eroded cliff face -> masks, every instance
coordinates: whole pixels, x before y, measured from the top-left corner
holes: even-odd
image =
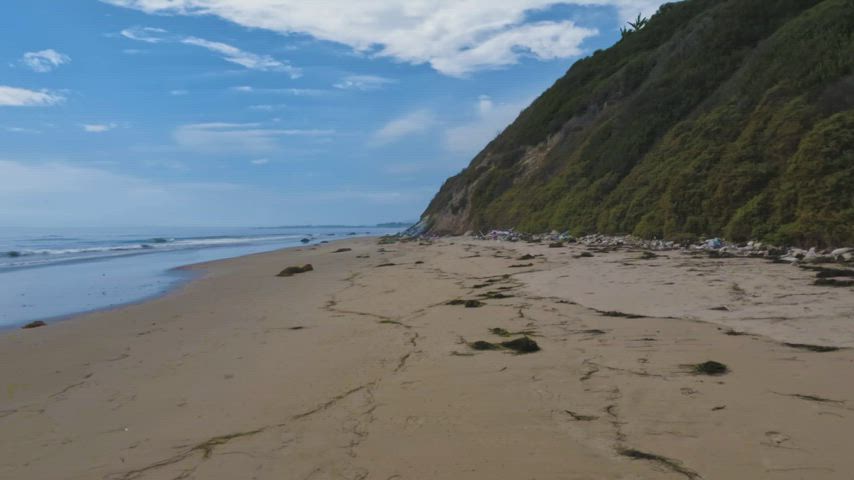
[[[689,0],[663,6],[644,29],[628,34],[614,46],[576,63],[567,73],[520,114],[517,120],[475,157],[467,169],[446,181],[423,215],[421,223],[434,233],[454,234],[491,228],[515,228],[532,232],[569,229],[576,233],[632,233],[642,236],[675,237],[707,234],[722,235],[735,239],[758,238],[790,243],[837,244],[854,242],[854,22],[854,2],[847,0]]]

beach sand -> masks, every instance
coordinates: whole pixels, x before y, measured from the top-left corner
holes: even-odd
[[[645,260],[638,251],[594,252],[592,257],[577,257],[586,248],[478,241],[448,237],[425,246],[416,242],[378,246],[376,239],[359,239],[243,257],[194,267],[202,276],[162,298],[0,336],[0,479],[492,479],[850,479],[854,473],[854,289],[813,286],[811,272],[758,259],[715,259],[669,251]],[[543,350],[519,356],[507,350],[475,351],[469,342],[508,340],[489,331],[497,327],[513,332],[527,331]],[[731,371],[721,376],[697,375],[691,365],[711,360],[726,364]],[[312,263],[315,271],[284,278],[275,275],[286,266]],[[478,308],[445,304],[451,299],[479,299],[485,304]],[[819,352],[785,343],[850,347]],[[507,298],[479,298],[489,291]],[[541,255],[529,260],[517,260],[522,254]]]

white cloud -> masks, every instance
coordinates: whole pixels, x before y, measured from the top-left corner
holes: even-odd
[[[529,54],[540,60],[548,60],[578,56],[583,53],[580,47],[585,38],[598,34],[597,30],[576,27],[572,21],[556,22],[549,21],[519,26],[511,30],[502,31],[479,43],[454,55],[436,59],[431,62],[434,68],[444,73],[454,76],[460,76],[479,69],[515,64],[523,54]]]
[[[180,42],[188,45],[192,45],[204,48],[222,55],[224,60],[240,65],[248,69],[262,71],[286,72],[291,78],[297,78],[301,76],[301,70],[297,68],[279,61],[268,55],[260,55],[244,51],[231,45],[220,42],[216,42],[194,37],[186,37]]]
[[[333,87],[344,90],[355,90],[366,91],[379,89],[389,84],[396,83],[396,80],[379,76],[367,75],[351,75],[345,77],[335,84]]]
[[[38,134],[43,132],[41,130],[22,127],[10,127],[6,126],[8,127],[3,127],[3,130],[12,133],[34,134]]]
[[[309,96],[318,96],[327,94],[328,91],[320,89],[294,88],[257,88],[247,85],[237,86],[231,87],[231,91],[242,93],[252,93],[275,94],[279,94],[304,97]]]
[[[423,109],[411,112],[401,117],[392,120],[377,131],[373,136],[372,143],[375,145],[382,145],[394,142],[404,137],[417,134],[424,133],[434,126],[436,120],[432,112]]]
[[[36,72],[43,73],[49,72],[54,69],[60,66],[71,62],[71,58],[67,55],[58,52],[52,49],[24,53],[21,63]]]
[[[453,127],[446,130],[444,139],[446,148],[452,152],[469,156],[473,155],[483,148],[516,118],[521,111],[529,104],[531,100],[525,100],[520,102],[495,104],[489,96],[480,96],[474,107],[474,119],[468,122]]]
[[[64,102],[65,98],[58,94],[45,90],[37,91],[26,89],[0,85],[0,106],[51,106],[60,104]]]
[[[113,129],[118,126],[114,123],[109,123],[105,124],[82,124],[81,126],[84,131],[91,133],[101,133],[106,132]]]
[[[170,95],[175,96],[181,96],[186,95],[190,92],[189,91],[184,89],[173,89],[175,90],[170,90]]]
[[[258,153],[269,153],[280,149],[280,139],[284,137],[327,137],[335,134],[334,130],[308,129],[278,129],[266,128],[258,123],[236,123],[215,122],[209,123],[190,124],[179,126],[173,133],[173,138],[179,146],[185,149],[209,154]]]
[[[163,29],[151,27],[143,27],[135,26],[123,30],[119,33],[126,38],[137,41],[155,44],[156,43],[160,43],[166,41],[166,37],[167,31]]]
[[[260,159],[254,159],[249,162],[253,165],[261,166],[259,165],[265,165],[270,163],[270,160],[267,158],[258,158]]]
[[[246,27],[263,29],[285,34],[299,33],[349,46],[358,52],[391,58],[414,64],[428,64],[441,73],[458,76],[480,69],[501,67],[517,62],[522,55],[544,60],[577,56],[580,51],[580,42],[598,32],[576,25],[569,20],[532,23],[528,20],[532,13],[560,5],[602,5],[615,7],[622,19],[632,18],[639,12],[648,16],[664,1],[658,0],[497,0],[488,2],[479,0],[368,0],[364,1],[336,0],[313,2],[302,0],[101,0],[109,3],[154,14],[205,15],[216,16]]]
[[[160,28],[135,26],[122,30],[119,35],[129,39],[149,43],[179,43],[199,47],[218,54],[226,61],[239,65],[251,70],[261,71],[282,72],[287,74],[292,78],[299,78],[302,73],[300,69],[289,64],[278,60],[268,55],[252,53],[226,43],[214,41],[192,36],[186,36],[172,35],[166,30]]]
[[[267,112],[271,112],[281,110],[288,106],[285,104],[255,104],[257,105],[252,105],[248,107],[248,109],[254,111]]]

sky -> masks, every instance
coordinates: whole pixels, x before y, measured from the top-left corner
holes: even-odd
[[[618,41],[620,25],[639,14],[651,15],[662,2],[655,0],[312,0],[5,0],[0,25],[0,225],[52,227],[81,226],[253,226],[299,224],[371,224],[379,222],[416,220],[446,178],[457,173],[493,138],[576,61]]]

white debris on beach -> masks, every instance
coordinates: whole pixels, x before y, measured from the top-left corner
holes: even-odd
[[[574,238],[569,232],[552,232],[545,234],[529,234],[508,229],[506,230],[492,230],[486,233],[470,235],[476,239],[512,242],[528,242],[532,243],[551,242],[575,243],[591,247],[610,248],[627,248],[657,251],[678,250],[698,252],[705,252],[714,257],[763,257],[793,263],[844,263],[854,261],[854,248],[821,249],[814,247],[807,249],[775,246],[758,241],[738,242],[730,242],[720,238],[707,238],[692,242],[654,239],[644,239],[630,235],[614,235],[592,234]]]

